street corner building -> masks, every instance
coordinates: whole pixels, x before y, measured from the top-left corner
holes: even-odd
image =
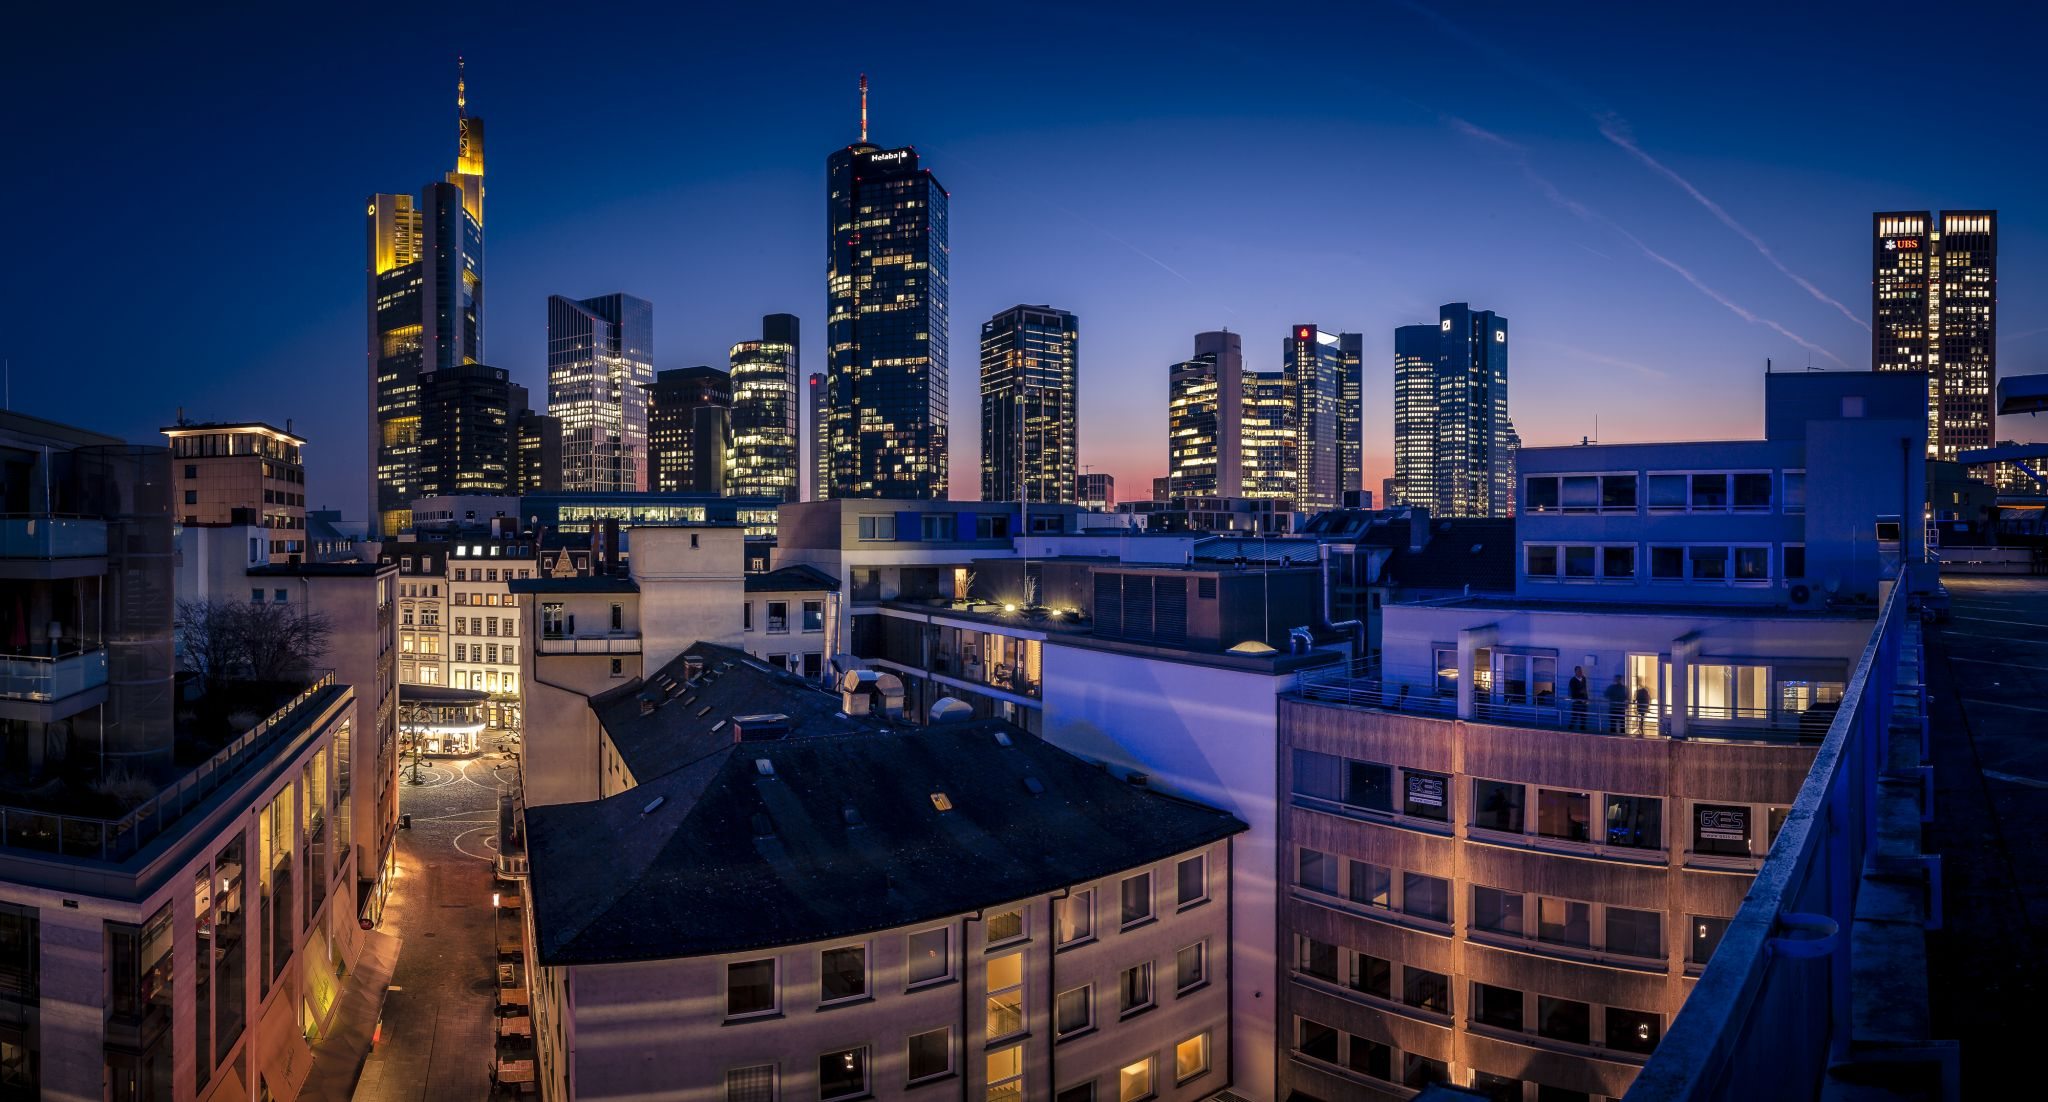
[[[1231,1086],[1230,889],[1234,840],[1247,827],[1235,816],[1135,785],[997,719],[910,724],[892,674],[855,673],[837,694],[733,648],[699,642],[650,675],[593,698],[610,796],[527,809],[529,937],[539,1081],[545,1098],[689,1097],[747,1099],[923,1098],[922,1086],[988,1099],[1203,1099]]]

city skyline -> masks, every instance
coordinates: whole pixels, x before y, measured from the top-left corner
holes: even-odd
[[[2001,222],[2000,374],[2022,374],[2048,354],[2043,312],[2025,300],[2044,267],[2043,225],[2005,171],[1950,160],[1925,168],[1880,153],[1891,124],[1830,84],[1833,61],[1727,96],[1710,118],[1676,93],[1684,78],[1633,57],[1591,88],[1565,82],[1597,43],[1573,44],[1587,24],[1508,12],[1457,26],[1397,3],[1340,19],[1343,33],[1380,33],[1430,57],[1472,51],[1511,63],[1458,92],[1403,92],[1409,58],[1384,76],[1328,78],[1298,92],[1249,94],[1251,76],[1169,98],[1145,81],[1193,33],[1166,26],[1114,86],[1095,76],[1026,104],[950,55],[863,39],[798,44],[817,72],[736,105],[710,101],[696,84],[619,76],[637,111],[683,112],[649,139],[662,171],[574,175],[549,161],[555,75],[527,75],[543,37],[526,27],[422,36],[359,101],[337,110],[333,84],[374,49],[368,32],[341,28],[313,49],[330,67],[264,49],[251,30],[205,26],[170,31],[168,58],[148,57],[149,20],[105,42],[91,93],[52,104],[21,128],[28,149],[61,163],[87,141],[86,111],[133,121],[128,159],[161,163],[143,201],[78,234],[120,233],[147,278],[157,255],[190,255],[207,217],[195,194],[291,151],[301,179],[290,224],[237,228],[220,248],[250,266],[244,327],[231,348],[199,339],[224,308],[159,279],[116,320],[155,339],[148,357],[115,343],[74,348],[72,306],[17,294],[6,330],[12,409],[54,411],[75,372],[110,378],[107,424],[142,440],[180,404],[209,419],[298,419],[308,442],[308,504],[358,513],[364,500],[361,241],[351,206],[380,187],[407,186],[448,168],[453,54],[468,56],[471,109],[492,119],[492,338],[484,360],[541,394],[546,345],[539,303],[560,287],[619,287],[676,317],[659,369],[712,361],[768,311],[811,319],[804,356],[823,364],[816,245],[820,153],[856,138],[854,77],[871,73],[876,136],[915,147],[954,192],[953,331],[1016,301],[1056,301],[1093,320],[1080,461],[1137,488],[1163,472],[1166,372],[1195,332],[1225,327],[1253,338],[1245,370],[1274,371],[1273,336],[1301,316],[1365,335],[1366,486],[1391,473],[1392,328],[1443,301],[1479,301],[1518,319],[1515,421],[1532,447],[1595,434],[1609,440],[1748,434],[1762,368],[1868,366],[1868,221],[1875,210],[1999,209]],[[1400,156],[1418,169],[1364,190],[1303,184],[1276,210],[1255,210],[1254,165],[1312,133],[1348,165]],[[1791,24],[1764,42],[1721,27],[1678,48],[1682,57],[1775,68],[1791,57],[1806,13],[1779,14]],[[952,492],[976,492],[978,395],[953,388]],[[1246,169],[1191,179],[1166,152],[1195,133],[1198,118]],[[59,284],[96,249],[54,249],[55,225],[27,229]],[[1253,31],[1237,45],[1251,71],[1282,63],[1270,34]],[[1777,120],[1782,98],[1798,93],[1829,126],[1797,129]],[[195,113],[211,125],[180,134],[181,158],[149,131]],[[1055,57],[1091,75],[1106,46],[1082,43]],[[1476,214],[1447,248],[1422,247],[1458,210]],[[1988,122],[1941,116],[1958,143],[1990,135]],[[28,64],[16,79],[55,81],[63,50]],[[67,201],[106,206],[99,182],[70,179]],[[217,62],[206,81],[159,86],[192,61]],[[1091,12],[1085,25],[1109,33],[1138,18]],[[11,184],[30,207],[50,201],[34,177]],[[1850,26],[1843,53],[1879,43],[1878,31]],[[2019,89],[2010,67],[1988,77],[1987,96]],[[317,143],[271,120],[303,112]],[[1015,166],[997,154],[1023,145],[1046,152]],[[2004,418],[1997,439],[2040,436]],[[742,25],[713,21],[708,37],[741,36]]]

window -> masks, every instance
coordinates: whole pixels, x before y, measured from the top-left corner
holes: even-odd
[[[1203,985],[1207,981],[1206,962],[1206,942],[1200,942],[1178,949],[1175,959],[1176,995],[1185,994]]]
[[[1175,1073],[1176,1083],[1184,1083],[1209,1071],[1210,1056],[1209,1049],[1209,1034],[1205,1032],[1182,1041],[1175,1046]]]
[[[1023,939],[1026,934],[1025,912],[1020,909],[999,913],[988,917],[986,925],[986,945],[995,946]]]
[[[1472,1073],[1471,1089],[1493,1102],[1521,1102],[1523,1095],[1523,1085],[1521,1080],[1474,1069]]]
[[[1590,1038],[1590,1008],[1587,1003],[1539,995],[1537,1001],[1537,1032],[1545,1038],[1581,1044],[1588,1043]]]
[[[949,1074],[952,1069],[951,1059],[952,1049],[949,1027],[911,1035],[907,1044],[906,1077],[908,1082],[915,1083]]]
[[[1768,719],[1770,708],[1769,694],[1770,670],[1766,666],[1701,663],[1692,666],[1693,715],[1705,719]]]
[[[726,1072],[726,1102],[776,1102],[776,1065],[768,1064],[731,1069]]]
[[[1693,511],[1718,511],[1727,509],[1729,504],[1728,475],[1721,473],[1699,473],[1691,476],[1691,491],[1690,504]]]
[[[1375,908],[1391,909],[1391,873],[1386,867],[1351,860],[1349,864],[1350,881],[1349,898],[1352,902]]]
[[[1070,945],[1090,940],[1094,937],[1093,924],[1094,890],[1083,890],[1071,893],[1068,897],[1057,902],[1055,909],[1056,943],[1060,945]]]
[[[906,984],[913,987],[950,977],[950,930],[944,927],[910,934],[907,938],[906,967]]]
[[[1414,872],[1404,872],[1403,910],[1406,914],[1439,922],[1448,922],[1450,917],[1449,900],[1449,880]]]
[[[618,632],[623,630],[623,605],[614,602],[610,607],[610,631]],[[495,634],[495,622],[493,622],[493,634]]]
[[[1530,544],[1525,547],[1525,573],[1531,577],[1552,577],[1558,573],[1558,548],[1553,545]]]
[[[1671,546],[1653,546],[1650,550],[1651,578],[1663,580],[1682,580],[1685,576],[1685,565],[1684,548]]]
[[[1523,993],[1517,990],[1476,982],[1472,984],[1473,1003],[1470,1012],[1472,1021],[1500,1029],[1520,1032],[1523,1027]]]
[[[1176,874],[1178,907],[1185,908],[1204,901],[1208,898],[1205,855],[1196,855],[1177,862]]]
[[[819,1058],[819,1096],[822,1102],[838,1099],[859,1097],[868,1093],[867,1067],[868,1063],[868,1050],[864,1046],[821,1054]]]
[[[1692,848],[1695,853],[1722,856],[1748,857],[1751,853],[1750,834],[1751,807],[1740,805],[1718,805],[1701,803],[1693,805],[1693,835]]]
[[[1682,475],[1650,474],[1648,478],[1647,504],[1651,511],[1685,511],[1688,502],[1686,477]]]
[[[1590,906],[1582,902],[1545,897],[1538,897],[1538,939],[1557,944],[1580,947],[1590,947]]]
[[[1386,959],[1362,953],[1352,953],[1351,958],[1351,974],[1349,978],[1349,986],[1356,991],[1384,999],[1391,998],[1392,964]]]
[[[1474,780],[1474,826],[1502,832],[1519,834],[1523,832],[1524,785],[1516,783]]]
[[[1119,1010],[1121,1015],[1129,1015],[1151,1007],[1154,1003],[1153,984],[1153,965],[1148,961],[1124,970],[1121,975],[1119,989]]]
[[[1119,1072],[1119,1102],[1141,1102],[1153,1095],[1153,1060],[1149,1057],[1124,1066]]]
[[[1544,836],[1575,841],[1586,841],[1590,839],[1590,798],[1588,794],[1539,789],[1539,820],[1538,833]]]
[[[858,539],[865,541],[892,541],[896,539],[896,518],[892,515],[863,515],[858,518]]]
[[[1388,766],[1372,762],[1348,761],[1345,804],[1381,811],[1392,811],[1392,771]]]
[[[1449,986],[1447,978],[1441,974],[1410,966],[1404,966],[1403,1002],[1410,1006],[1443,1014],[1450,1014]]]
[[[862,945],[830,949],[822,952],[820,970],[820,1001],[827,1004],[861,998],[867,994],[866,969],[866,947]]]
[[[1768,511],[1772,504],[1772,484],[1774,480],[1770,472],[1743,472],[1732,475],[1734,508],[1739,511]]]
[[[1410,1053],[1404,1053],[1403,1085],[1419,1090],[1434,1084],[1448,1082],[1448,1068],[1445,1062]]]
[[[1554,656],[1510,652],[1498,654],[1495,660],[1494,690],[1496,699],[1504,703],[1546,706],[1553,703],[1555,696],[1555,670],[1556,660]]]
[[[1601,487],[1600,509],[1604,512],[1636,512],[1638,483],[1635,473],[1602,475],[1600,479]]]
[[[1586,1092],[1570,1090],[1565,1088],[1539,1083],[1537,1087],[1536,1102],[1593,1102],[1593,1097]]]
[[[776,961],[772,958],[727,964],[727,984],[726,1013],[728,1017],[740,1017],[771,1013],[777,1009],[776,992]]]
[[[1126,878],[1121,883],[1121,926],[1128,927],[1152,918],[1153,908],[1151,877],[1149,872]]]
[[[1297,969],[1305,974],[1334,983],[1338,981],[1338,951],[1334,945],[1303,935],[1297,935]]]
[[[1803,544],[1784,544],[1781,549],[1781,559],[1783,575],[1788,580],[1800,580],[1806,578],[1806,550]]]
[[[1392,1050],[1390,1046],[1361,1037],[1351,1036],[1349,1042],[1347,1066],[1354,1072],[1381,1080],[1392,1080]]]
[[[1316,850],[1303,847],[1299,852],[1299,875],[1298,882],[1303,888],[1324,894],[1333,895],[1338,894],[1338,866],[1336,857]],[[1126,903],[1126,925],[1130,922]]]
[[[1520,893],[1474,885],[1472,925],[1474,929],[1520,937],[1526,934],[1524,919],[1525,897]]]
[[[921,538],[926,541],[950,541],[954,538],[955,526],[955,517],[950,514],[927,514],[921,518]]]
[[[1692,546],[1687,548],[1687,557],[1689,565],[1689,577],[1693,580],[1725,580],[1729,577],[1728,570],[1729,549],[1724,546]]]
[[[542,602],[542,628],[544,635],[554,637],[562,635],[565,630],[565,617],[563,604],[559,602]]]
[[[1636,549],[1634,545],[1609,545],[1600,547],[1601,564],[1600,576],[1611,579],[1626,579],[1635,577]]]
[[[611,658],[609,665],[609,675],[614,678],[624,677],[624,670],[623,659],[619,658]]]
[[[819,632],[823,630],[823,614],[824,602],[820,600],[806,600],[801,603],[802,623],[802,630],[807,633],[814,632]]]
[[[1055,1097],[1055,1102],[1096,1102],[1096,1091],[1094,1082],[1087,1082],[1061,1090]]]
[[[1729,919],[1705,916],[1691,916],[1688,923],[1690,931],[1688,942],[1687,959],[1689,963],[1703,966],[1708,963],[1729,925]]]
[[[767,601],[766,606],[766,631],[772,634],[789,632],[788,607],[788,601]]]
[[[1449,780],[1447,776],[1413,770],[1404,771],[1403,812],[1408,816],[1447,822],[1449,813],[1447,796]]]
[[[1333,1063],[1338,1060],[1339,1035],[1333,1028],[1307,1019],[1298,1019],[1297,1050],[1304,1056]]]
[[[743,602],[742,609],[743,631],[751,632],[753,629],[752,603],[750,602]]]
[[[1574,545],[1564,547],[1564,573],[1566,577],[1590,578],[1595,576],[1595,548],[1590,546]]]
[[[1771,581],[1770,560],[1770,548],[1766,546],[1734,547],[1735,569],[1735,581]]]
[[[1608,952],[1648,959],[1660,959],[1664,956],[1661,938],[1661,913],[1635,910],[1610,906],[1605,909],[1606,925],[1606,947]]]
[[[1061,1038],[1071,1036],[1093,1028],[1093,987],[1084,985],[1061,993],[1055,999],[1055,1036]]]
[[[1293,790],[1294,794],[1332,801],[1342,801],[1343,759],[1328,754],[1296,749],[1292,756]]]
[[[1606,843],[1611,846],[1645,849],[1663,849],[1661,816],[1662,802],[1660,798],[1610,795],[1606,799]]]
[[[985,1040],[994,1041],[1020,1033],[1025,1027],[1023,975],[1023,952],[1018,952],[992,958],[988,962],[985,980],[987,990]]]
[[[1803,513],[1805,505],[1805,470],[1787,470],[1782,475],[1782,508],[1785,513]]]
[[[1606,1009],[1606,1047],[1613,1049],[1644,1054],[1653,1052],[1661,1036],[1661,1019],[1657,1015],[1611,1006]]]
[[[1532,477],[1527,478],[1527,488],[1524,502],[1526,511],[1536,513],[1558,510],[1561,506],[1559,478],[1553,477]]]

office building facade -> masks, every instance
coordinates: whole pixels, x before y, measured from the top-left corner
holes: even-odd
[[[1244,498],[1296,502],[1299,491],[1301,436],[1299,430],[1296,384],[1290,372],[1284,370],[1272,372],[1246,372],[1242,374],[1240,461],[1242,472],[1241,491]]]
[[[656,492],[690,492],[720,494],[726,492],[728,448],[732,446],[733,382],[728,373],[706,365],[660,371],[651,390],[649,445]]]
[[[1236,497],[1242,488],[1241,442],[1244,386],[1240,335],[1226,331],[1197,333],[1193,357],[1173,365],[1169,371],[1167,483],[1167,497]]]
[[[1357,354],[1362,347],[1360,335],[1328,333],[1311,324],[1297,324],[1283,343],[1283,373],[1289,381],[1295,443],[1293,489],[1297,508],[1307,511],[1338,507],[1344,490],[1360,488],[1346,479],[1357,477],[1361,460],[1356,455],[1362,418],[1362,385]]]
[[[512,446],[511,494],[519,494],[560,491],[561,487],[562,457],[562,433],[559,419],[531,408],[528,388],[515,384],[511,388]]]
[[[823,373],[815,372],[806,379],[808,420],[804,433],[809,452],[806,466],[810,483],[805,500],[819,500],[829,497],[830,471],[826,380]]]
[[[651,488],[646,459],[649,432],[646,388],[653,384],[653,304],[630,295],[616,293],[582,300],[550,295],[548,302],[548,414],[561,420],[563,435],[563,487],[570,490],[608,492],[644,491]]]
[[[418,405],[419,426],[417,476],[421,496],[493,495],[511,493],[514,444],[512,419],[513,387],[505,370],[472,361],[421,375]],[[410,528],[410,508],[406,512]]]
[[[773,314],[762,317],[762,338],[734,344],[730,349],[731,443],[726,483],[729,492],[746,496],[770,496],[789,501],[798,500],[801,459],[799,415],[800,409],[799,319],[792,314]]]
[[[981,326],[981,500],[1072,503],[1078,463],[1078,322],[1074,314],[1046,306],[1019,305],[999,313]]]
[[[1343,493],[1365,490],[1364,475],[1364,422],[1363,333],[1339,333],[1337,337],[1340,372],[1340,418],[1338,426],[1339,505],[1343,504]]]
[[[1110,512],[1117,505],[1114,477],[1109,473],[1084,472],[1075,479],[1075,502],[1084,508],[1099,512]]]
[[[819,496],[903,499],[945,499],[949,491],[948,292],[948,194],[911,148],[882,149],[867,142],[864,128],[861,142],[833,152],[827,160],[827,356],[828,490]]]
[[[304,439],[264,423],[195,423],[182,420],[163,430],[172,453],[175,488],[174,514],[186,525],[253,524],[266,530],[268,561],[283,562],[306,553],[305,473],[302,454]]]
[[[1508,516],[1513,510],[1513,452],[1518,441],[1508,411],[1508,336],[1506,319],[1490,311],[1474,311],[1465,302],[1444,305],[1437,326],[1402,326],[1395,332],[1395,476],[1401,504],[1424,506],[1437,516]]]
[[[1961,451],[1991,447],[1995,443],[1997,231],[1996,210],[1925,212],[1879,212],[1873,216],[1872,366],[1875,371],[1925,371],[1928,384],[1928,458],[1953,461]]]

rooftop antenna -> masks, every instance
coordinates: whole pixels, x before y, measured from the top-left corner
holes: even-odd
[[[462,56],[458,54],[458,90],[457,101],[459,118],[466,118],[466,87],[464,70],[465,64]]]
[[[862,144],[866,144],[868,139],[867,84],[866,74],[862,73],[859,78],[860,104],[860,140]]]

